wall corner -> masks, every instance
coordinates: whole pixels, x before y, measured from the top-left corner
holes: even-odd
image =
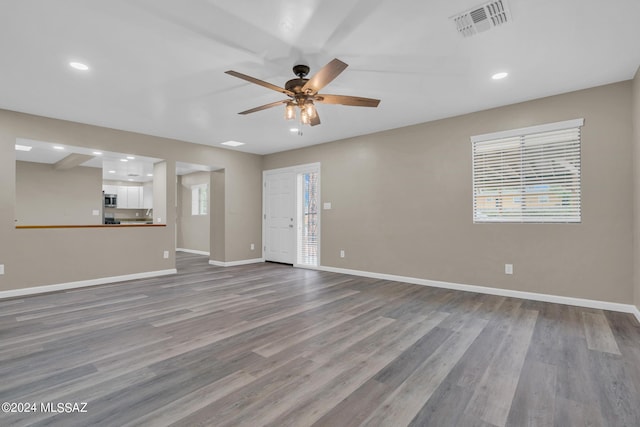
[[[632,141],[633,175],[633,274],[633,285],[634,305],[640,311],[640,65],[632,81]]]

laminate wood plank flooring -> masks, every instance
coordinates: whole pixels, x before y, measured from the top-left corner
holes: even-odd
[[[0,426],[350,426],[486,426],[640,426],[640,324],[629,314],[434,288],[266,263],[224,268],[209,265],[206,257],[177,253],[178,274],[0,301],[0,402],[36,404],[30,413],[0,413]],[[44,404],[87,402],[84,413],[42,411]]]
[[[589,349],[619,355],[621,354],[612,332],[603,313],[588,313],[582,313],[585,332],[585,336],[587,343]]]

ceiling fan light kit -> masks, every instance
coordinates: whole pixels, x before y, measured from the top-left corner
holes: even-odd
[[[347,68],[347,64],[335,58],[309,79],[305,78],[311,69],[306,65],[295,65],[292,70],[297,77],[286,82],[284,89],[272,84],[232,70],[226,71],[227,74],[287,95],[289,99],[275,102],[238,113],[244,115],[285,104],[285,120],[295,120],[297,115],[295,110],[299,110],[299,116],[300,123],[315,126],[320,124],[320,118],[314,103],[337,104],[350,106],[377,107],[380,101],[376,99],[339,95],[322,95],[317,93]],[[300,129],[297,134],[302,134]]]
[[[290,120],[295,120],[296,116],[296,109],[295,111],[296,104],[292,101],[290,101],[286,103],[285,112],[285,119]]]

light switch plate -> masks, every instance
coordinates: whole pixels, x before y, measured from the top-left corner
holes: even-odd
[[[168,259],[169,257],[169,251],[164,251],[163,253],[163,257],[164,259]]]
[[[98,210],[92,210],[92,215],[94,216],[98,216],[100,215],[100,211]]]
[[[4,264],[0,264],[0,275],[4,275],[5,273],[5,271]]]
[[[510,275],[514,274],[513,273],[513,264],[505,264],[505,274]]]
[[[331,202],[324,202],[323,207],[324,210],[330,210],[332,209],[332,205]]]

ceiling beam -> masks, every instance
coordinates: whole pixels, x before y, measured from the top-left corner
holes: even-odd
[[[94,156],[76,153],[72,153],[54,164],[53,167],[56,170],[66,170],[71,169],[80,165],[94,158]]]

